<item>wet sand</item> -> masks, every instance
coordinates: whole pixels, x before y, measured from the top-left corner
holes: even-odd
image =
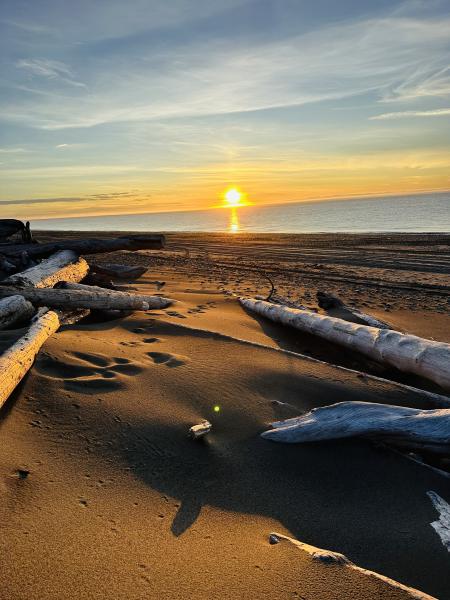
[[[262,272],[267,272],[280,292],[313,307],[319,285],[406,331],[450,342],[449,279],[442,266],[449,257],[448,239],[431,246],[406,239],[408,260],[384,238],[375,240],[390,264],[381,267],[378,253],[369,267],[352,244],[352,261],[349,266],[347,237],[329,251],[330,240],[320,239],[323,267],[315,268],[298,255],[318,249],[308,240],[272,238],[275,249],[270,256],[255,247],[256,241],[220,236],[169,236],[166,251],[122,253],[95,259],[149,265],[148,274],[130,285],[140,290],[161,293],[178,301],[173,307],[107,322],[87,322],[63,328],[46,343],[31,372],[3,410],[0,423],[0,507],[1,599],[78,599],[211,598],[396,599],[413,597],[406,591],[344,566],[324,564],[290,543],[269,544],[269,534],[276,531],[306,543],[345,554],[354,563],[444,600],[450,597],[449,554],[430,523],[439,517],[426,492],[433,491],[450,502],[450,480],[385,448],[360,440],[304,445],[273,444],[258,437],[271,421],[342,400],[360,400],[432,408],[426,396],[391,383],[359,377],[350,371],[279,351],[285,349],[425,387],[425,383],[366,363],[335,348],[253,318],[242,309],[230,292],[263,293],[271,288]],[[188,427],[206,418],[214,427],[204,442],[196,443],[187,438]],[[362,278],[390,286],[364,284]],[[411,265],[427,265],[414,273]],[[423,249],[429,258],[416,258]],[[330,274],[316,278],[316,270]],[[278,406],[273,399],[292,406]]]

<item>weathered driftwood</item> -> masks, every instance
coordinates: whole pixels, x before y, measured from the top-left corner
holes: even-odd
[[[351,320],[355,319],[363,324],[381,329],[391,329],[391,326],[387,323],[370,315],[350,307],[337,297],[326,292],[318,291],[317,296],[319,307],[326,310],[331,309],[340,309],[341,313],[340,317],[346,320]],[[348,313],[348,319],[346,313]]]
[[[58,315],[52,311],[48,311],[37,319],[30,327],[26,334],[17,341],[0,356],[0,407],[2,406],[33,364],[35,357],[43,344],[59,327],[60,323]]]
[[[89,270],[89,265],[83,258],[79,258],[77,254],[71,250],[63,250],[57,252],[37,265],[19,273],[14,274],[2,281],[2,285],[7,285],[21,288],[32,287],[38,288],[53,287],[58,281],[72,281],[77,282],[82,280],[87,274]]]
[[[145,296],[145,302],[141,297],[123,292],[116,292],[100,288],[100,291],[90,289],[86,290],[45,288],[40,289],[30,288],[25,288],[20,290],[13,288],[0,287],[0,298],[7,297],[19,293],[36,306],[44,306],[52,308],[69,309],[77,308],[98,309],[141,310],[145,311],[151,308],[162,308],[170,305],[171,301],[165,298],[157,296]]]
[[[450,454],[450,409],[423,410],[368,402],[342,402],[328,406],[316,408],[301,416],[272,423],[272,429],[261,434],[264,438],[279,442],[296,443],[313,442],[360,436],[374,438],[405,447],[424,450],[442,454]]]
[[[32,317],[35,311],[33,305],[20,295],[14,295],[0,300],[0,329],[4,329],[18,322]]]
[[[57,285],[57,289],[63,289],[88,292],[92,291],[114,296],[118,294],[122,296],[141,300],[143,302],[147,302],[151,308],[163,308],[168,306],[173,303],[170,299],[152,295],[134,294],[129,294],[131,293],[107,289],[97,286],[93,286],[70,282],[62,282]]]
[[[403,334],[397,331],[382,329],[356,324],[332,317],[319,315],[311,311],[295,309],[247,298],[241,298],[240,302],[246,308],[274,321],[320,337],[335,343],[359,352],[377,361],[391,365],[402,371],[413,373],[431,380],[446,389],[450,389],[450,344],[428,340],[416,336]]]
[[[91,264],[90,266],[92,271],[112,278],[125,279],[136,279],[140,277],[147,271],[147,267],[135,266],[131,266],[116,264],[108,263],[110,264]]]
[[[127,236],[111,239],[69,239],[61,241],[42,244],[10,244],[1,246],[1,253],[7,256],[20,256],[22,252],[26,251],[30,258],[42,258],[47,257],[60,250],[71,250],[78,254],[91,254],[112,252],[120,250],[161,249],[164,245],[165,239],[163,235],[157,234],[143,235]]]

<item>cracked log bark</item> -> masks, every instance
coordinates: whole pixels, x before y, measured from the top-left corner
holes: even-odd
[[[329,316],[319,315],[311,311],[295,309],[249,298],[241,298],[240,303],[246,308],[271,320],[323,338],[342,346],[352,349],[379,362],[388,364],[395,367],[404,372],[410,372],[433,381],[445,389],[450,390],[450,344],[425,339],[391,330],[381,329],[353,323]]]
[[[289,443],[305,443],[353,437],[369,437],[405,448],[449,455],[450,451],[450,409],[423,410],[368,402],[342,402],[328,406],[316,408],[302,416],[272,423],[272,429],[260,434],[265,438],[273,441]]]
[[[92,290],[87,286],[88,290],[72,289],[65,289],[45,288],[41,289],[27,288],[20,290],[13,288],[0,287],[0,298],[4,298],[16,294],[20,294],[36,306],[43,306],[52,308],[67,309],[75,309],[79,308],[94,309],[140,310],[145,311],[151,308],[159,309],[167,306],[171,304],[171,300],[157,296],[149,296],[141,297],[123,292],[119,292],[101,289],[102,291]]]
[[[7,328],[12,325],[23,320],[25,320],[32,317],[35,311],[33,305],[22,296],[20,295],[14,295],[0,300],[0,330]]]
[[[58,315],[52,311],[48,311],[36,319],[24,336],[4,352],[0,357],[0,407],[3,405],[15,388],[25,375],[32,365],[36,356],[44,342],[59,328],[60,322]]]
[[[53,287],[58,281],[70,281],[77,282],[82,280],[87,274],[89,270],[89,265],[83,258],[79,258],[77,254],[71,250],[62,250],[57,252],[37,265],[19,273],[12,275],[1,282],[1,285],[7,285],[22,288],[32,287],[39,288]]]
[[[63,241],[40,244],[14,244],[2,245],[0,250],[3,255],[12,257],[19,256],[25,251],[30,258],[44,258],[60,250],[71,250],[78,254],[88,254],[105,253],[124,250],[160,249],[164,247],[165,239],[163,235],[157,234],[145,235],[127,236],[111,239],[68,239]]]

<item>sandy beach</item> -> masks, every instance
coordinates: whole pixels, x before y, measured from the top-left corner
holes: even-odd
[[[285,539],[271,545],[268,538],[273,531],[316,547],[344,554],[352,563],[442,600],[450,598],[450,554],[431,525],[439,516],[427,493],[432,491],[450,503],[450,479],[385,447],[362,440],[290,445],[270,443],[259,436],[271,422],[339,401],[359,400],[420,408],[435,408],[425,394],[399,386],[397,382],[443,394],[439,386],[380,365],[305,334],[289,330],[244,311],[234,295],[268,294],[272,281],[279,295],[317,310],[316,290],[332,292],[350,304],[388,322],[394,329],[450,343],[450,234],[292,235],[168,234],[165,250],[114,253],[95,260],[148,266],[147,274],[128,285],[141,292],[162,294],[177,301],[171,308],[110,320],[91,319],[62,328],[46,342],[32,370],[3,409],[0,421],[0,528],[1,600],[251,598],[321,600],[404,599],[422,596],[352,567],[318,560],[306,550]],[[200,442],[189,440],[188,428],[204,419],[212,422],[212,432]],[[80,233],[36,233],[39,241],[79,237]],[[0,332],[2,349],[21,333]],[[360,377],[354,370],[380,378]]]

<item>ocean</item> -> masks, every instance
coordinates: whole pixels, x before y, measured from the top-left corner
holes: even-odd
[[[255,205],[192,211],[115,215],[107,215],[92,217],[61,218],[31,221],[32,229],[54,230],[143,231],[228,232],[232,233],[247,232],[311,233],[330,232],[450,232],[450,192],[425,194],[358,198],[320,201],[296,202],[285,204],[259,206]]]

